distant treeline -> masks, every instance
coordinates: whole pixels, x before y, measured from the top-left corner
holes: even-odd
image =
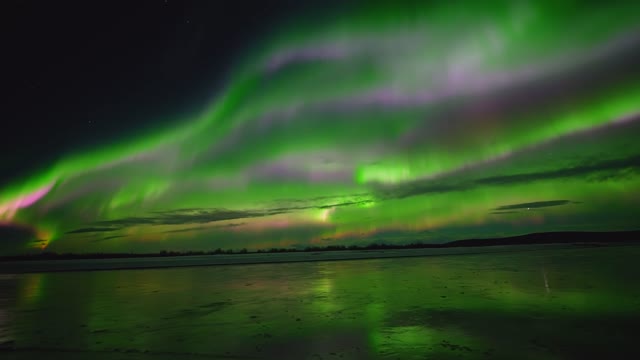
[[[319,252],[328,251],[354,251],[377,250],[408,249],[441,248],[484,246],[524,245],[539,244],[568,243],[582,244],[580,243],[601,244],[626,242],[640,242],[640,231],[624,231],[620,232],[559,232],[537,233],[510,237],[486,239],[475,239],[461,240],[437,244],[431,244],[419,242],[407,244],[396,244],[374,243],[362,246],[358,245],[333,245],[322,247],[315,246],[303,248],[279,248],[261,249],[254,251],[250,251],[245,248],[237,250],[220,248],[209,251],[175,251],[163,250],[158,253],[86,253],[82,254],[70,253],[59,253],[46,251],[41,253],[25,255],[5,256],[0,256],[0,260],[9,261],[14,260],[48,260],[81,259],[126,258],[184,256],[220,255],[225,254],[229,255],[255,253]]]

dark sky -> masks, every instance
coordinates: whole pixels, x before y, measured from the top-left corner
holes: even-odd
[[[91,148],[98,144],[109,143],[168,122],[181,120],[181,115],[197,112],[224,85],[225,75],[246,49],[285,17],[295,16],[302,8],[299,1],[224,2],[156,0],[150,1],[18,1],[3,4],[3,85],[5,92],[2,114],[4,131],[0,145],[0,185],[27,175],[73,150]],[[306,2],[305,9],[314,5]]]

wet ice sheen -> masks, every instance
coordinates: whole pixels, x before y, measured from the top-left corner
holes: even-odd
[[[636,285],[640,269],[635,265],[640,253],[640,245],[619,247],[554,249],[511,253],[327,262],[107,271],[0,275],[0,355],[4,359],[115,359],[159,359],[242,358],[299,359],[423,359],[427,358],[510,359],[553,359],[638,356],[635,334],[640,322],[640,287]]]

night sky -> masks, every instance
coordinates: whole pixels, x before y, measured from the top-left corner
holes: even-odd
[[[16,2],[3,5],[3,83],[5,90],[0,151],[0,254],[46,250],[62,252],[104,252],[289,247],[415,242],[436,243],[467,238],[507,236],[533,232],[574,230],[603,231],[639,229],[640,191],[640,5],[633,2],[535,1],[385,2],[336,3],[287,1],[222,5],[217,2],[133,1],[129,2]]]

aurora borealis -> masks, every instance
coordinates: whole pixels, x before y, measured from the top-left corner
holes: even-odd
[[[604,7],[597,2],[557,1],[466,1],[400,6],[391,2],[339,7],[286,21],[256,44],[244,44],[232,68],[219,68],[221,84],[207,105],[171,123],[131,135],[123,132],[121,139],[63,156],[0,189],[0,228],[4,228],[2,253],[20,253],[41,249],[80,252],[195,250],[368,244],[375,241],[392,243],[439,242],[475,237],[507,236],[532,232],[572,230],[601,231],[637,229],[640,194],[640,6],[630,1]]]

